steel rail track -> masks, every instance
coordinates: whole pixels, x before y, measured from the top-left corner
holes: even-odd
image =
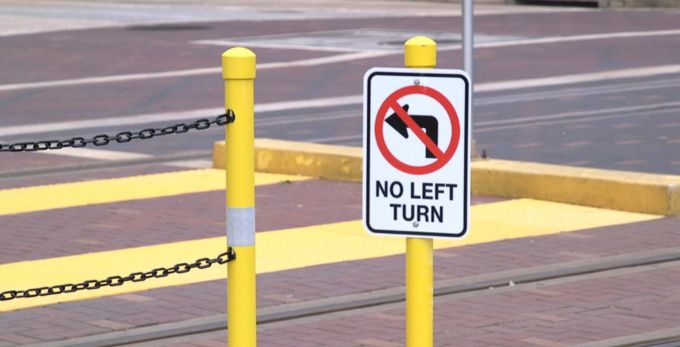
[[[504,271],[461,278],[435,281],[434,294],[437,299],[462,295],[484,295],[492,288],[496,290],[508,290],[538,282],[559,281],[580,276],[605,276],[610,272],[634,268],[638,271],[645,271],[647,267],[676,262],[680,261],[680,247],[673,247],[597,258]],[[264,329],[273,324],[311,318],[363,309],[377,309],[389,305],[401,304],[404,300],[404,287],[394,287],[375,291],[263,308],[258,310],[258,324]],[[216,315],[191,320],[73,339],[36,344],[28,347],[90,347],[131,346],[141,343],[158,343],[162,346],[162,341],[224,330],[227,325],[225,315]],[[647,346],[674,341],[675,336],[655,336],[652,340],[628,342],[615,345],[620,347]]]
[[[661,115],[680,111],[680,103],[674,102],[669,103],[631,107],[623,107],[538,116],[492,121],[478,122],[475,132],[483,132],[503,130],[549,124],[575,123],[595,121],[614,118]],[[0,184],[5,179],[39,176],[53,174],[90,171],[143,165],[148,164],[165,164],[180,161],[211,158],[211,151],[195,151],[189,154],[173,154],[156,156],[151,158],[146,158],[100,162],[87,163],[65,166],[59,166],[43,168],[0,172]],[[275,118],[270,120],[263,120],[263,125],[275,125],[287,122],[319,122],[357,117],[353,115],[349,116],[338,112],[332,112],[329,117],[317,117],[313,119],[302,116],[298,116],[291,119],[281,120]],[[321,143],[346,144],[354,142],[361,139],[361,135],[349,135],[333,138],[308,138],[302,140]]]
[[[0,172],[0,186],[3,179],[21,178],[56,174],[67,173],[93,171],[107,169],[146,165],[149,164],[166,164],[179,161],[195,160],[200,159],[209,159],[212,155],[212,151],[198,151],[189,154],[169,155],[165,155],[149,158],[109,161],[103,161],[73,165],[48,167],[44,168],[31,169]]]

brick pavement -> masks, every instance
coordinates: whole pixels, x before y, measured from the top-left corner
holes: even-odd
[[[586,276],[484,291],[470,295],[449,296],[436,300],[435,346],[539,346],[550,347],[567,346],[676,327],[680,324],[680,297],[677,291],[677,284],[680,280],[680,263],[674,263]],[[392,305],[386,308],[358,310],[353,312],[334,315],[264,327],[260,334],[261,344],[268,347],[373,346],[403,346],[403,305]],[[201,346],[184,342],[181,346]]]
[[[0,261],[9,262],[224,235],[223,191],[178,196],[30,213],[0,217]],[[226,306],[224,280],[213,281],[39,307],[0,314],[0,346],[12,346],[91,335],[189,319],[224,314]],[[680,218],[665,218],[653,221],[539,237],[519,239],[439,250],[435,252],[436,279],[450,279],[541,265],[663,248],[680,242]],[[403,285],[403,255],[316,266],[258,275],[258,307],[273,307],[284,304],[353,294]],[[360,217],[360,184],[310,180],[257,187],[258,227],[260,231],[356,219]],[[106,171],[111,176],[129,174],[139,169],[130,168]],[[486,203],[500,200],[492,197],[473,197],[473,203]],[[366,337],[366,345],[380,345],[382,337]],[[379,317],[397,320],[392,312]],[[166,170],[162,168],[148,167],[143,170]],[[23,183],[30,184],[33,179],[25,179]]]
[[[124,248],[224,235],[224,191],[216,191],[178,196],[27,213],[0,217],[0,261],[5,263]],[[221,280],[200,284],[70,303],[0,314],[0,330],[4,343],[30,343],[43,340],[60,339],[204,316],[224,312],[224,284]],[[360,217],[360,188],[358,184],[314,180],[257,187],[258,231],[268,230],[356,219]],[[141,174],[169,170],[161,166],[147,166],[143,168],[110,169],[78,176],[75,180],[82,180],[91,175],[114,177],[131,174]],[[298,300],[288,296],[284,289],[272,287],[261,299],[261,304],[270,305]],[[44,182],[44,177],[9,180],[9,185],[20,186]],[[490,202],[502,199],[488,197],[474,197],[473,203]],[[49,177],[51,182],[75,178],[68,174]],[[347,288],[364,289],[365,285],[356,284]],[[294,281],[290,281],[289,287],[300,286]],[[202,294],[194,300],[193,295],[197,291]],[[323,286],[328,290],[334,284],[328,283]],[[320,190],[333,197],[330,201]],[[312,288],[310,297],[317,296]],[[182,308],[176,303],[187,303]],[[43,328],[37,334],[35,328]]]
[[[12,215],[0,216],[0,262],[4,263],[126,248],[225,235],[225,191],[214,191],[176,196],[52,210]],[[257,210],[257,230],[263,231],[359,219],[361,215],[361,195],[359,185],[318,180],[260,186],[256,188]],[[334,197],[332,201],[319,193],[320,190]]]
[[[7,313],[0,316],[0,340],[7,345],[21,345],[10,340],[25,339],[24,343],[124,330],[131,327],[181,321],[187,319],[225,313],[225,284],[222,280],[208,282],[75,302],[65,303]],[[435,253],[437,279],[457,278],[493,272],[602,256],[662,248],[680,242],[680,218],[667,218],[656,221],[532,238],[519,239],[441,250]],[[271,307],[282,304],[336,296],[403,285],[403,255],[366,260],[318,266],[260,275],[258,279],[258,307]],[[42,327],[44,332],[34,335],[35,327]],[[341,344],[337,346],[353,346],[353,344]]]
[[[175,196],[59,209],[12,215],[0,216],[0,255],[0,262],[4,263],[86,253],[220,236],[225,235],[224,190]],[[359,184],[314,180],[304,181],[260,186],[256,187],[257,212],[257,231],[265,231],[361,219],[361,193]],[[82,175],[81,180],[91,175],[118,177],[122,174],[143,174],[170,171],[169,167],[149,166],[142,169],[121,169]],[[13,180],[13,184],[44,182],[44,178]],[[502,199],[489,197],[474,197],[473,203],[497,201]],[[72,177],[67,174],[54,181]]]

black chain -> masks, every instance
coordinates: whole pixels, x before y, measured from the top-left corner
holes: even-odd
[[[88,139],[81,137],[75,137],[68,140],[50,140],[9,144],[0,144],[0,152],[30,152],[59,149],[71,147],[76,148],[84,147],[90,144],[97,146],[102,146],[107,145],[113,142],[120,143],[126,143],[136,139],[140,139],[144,140],[165,135],[186,133],[191,130],[204,130],[210,128],[212,125],[223,126],[236,120],[233,110],[227,110],[227,113],[217,116],[214,120],[204,119],[199,119],[191,123],[181,123],[161,128],[149,128],[136,132],[126,131],[113,135],[100,134]]]
[[[0,293],[0,301],[7,301],[22,298],[30,298],[77,292],[83,290],[94,290],[109,286],[114,287],[122,285],[128,282],[141,282],[151,278],[162,278],[172,274],[179,274],[186,273],[196,268],[201,269],[207,269],[216,263],[221,265],[236,259],[236,254],[230,246],[227,251],[219,255],[215,258],[202,258],[198,259],[192,263],[179,263],[171,267],[165,268],[158,268],[145,272],[134,272],[125,277],[119,276],[111,276],[103,280],[87,280],[83,282],[75,284],[64,284],[47,287],[42,287],[23,290],[11,290]]]

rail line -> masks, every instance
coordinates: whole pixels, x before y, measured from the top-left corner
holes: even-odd
[[[474,131],[478,133],[529,127],[551,124],[559,124],[589,122],[608,119],[647,116],[656,116],[680,112],[680,103],[674,102],[668,103],[656,103],[652,104],[628,107],[600,108],[599,109],[533,116],[499,120],[480,121],[476,122]],[[363,135],[360,134],[356,135],[348,135],[335,137],[311,138],[305,139],[305,141],[334,144],[353,144],[360,143]],[[335,119],[350,118],[340,115],[334,115],[329,118]],[[315,120],[305,120],[310,122]]]
[[[566,124],[599,121],[616,118],[621,118],[649,116],[660,116],[680,113],[680,103],[676,102],[645,105],[631,107],[621,107],[527,117],[523,117],[505,120],[482,121],[476,123],[475,132],[480,133],[514,129],[552,124]],[[170,154],[151,156],[135,159],[101,161],[64,166],[0,172],[0,180],[22,177],[28,177],[73,172],[88,171],[153,164],[169,164],[180,161],[205,159],[211,157],[211,151],[195,150],[190,153]],[[359,117],[356,113],[344,111],[333,111],[312,116],[298,115],[282,117],[264,118],[256,123],[261,130],[286,124],[323,123],[331,121],[341,121],[349,119],[355,119]],[[355,145],[361,142],[362,134],[331,137],[317,137],[311,136],[301,139],[302,141],[343,145]]]
[[[280,135],[281,129],[292,125],[296,127],[307,124],[315,127],[323,123],[352,122],[361,118],[359,105],[361,98],[342,97],[327,100],[266,104],[257,111],[261,116],[255,119],[259,137],[287,138]],[[634,118],[640,116],[662,116],[680,112],[680,103],[668,101],[643,105],[603,108],[554,114],[548,114],[507,119],[486,119],[480,116],[475,123],[475,132],[480,133],[513,130],[519,128],[554,124],[561,124],[600,121],[615,118]],[[663,79],[635,81],[625,80],[620,83],[601,85],[585,85],[547,90],[528,89],[517,92],[505,92],[501,94],[481,91],[476,99],[479,115],[487,107],[519,102],[538,101],[568,97],[600,96],[606,94],[675,89],[680,88],[680,78],[669,76]],[[72,172],[89,171],[142,165],[146,163],[167,164],[178,161],[208,159],[212,153],[203,149],[191,149],[190,153],[141,154],[139,160],[132,155],[113,160],[91,162],[63,166],[0,172],[0,179],[6,179]],[[83,131],[93,134],[100,131],[114,129],[121,126],[120,121],[126,122],[125,118],[107,120],[90,120],[83,124],[77,124],[73,122],[42,124],[35,131],[33,126],[19,126],[0,128],[4,141],[31,140],[36,136],[46,136],[79,134]],[[297,140],[312,142],[345,145],[356,145],[361,143],[362,134],[347,134],[328,137],[313,133]],[[196,111],[159,115],[133,116],[129,122],[133,124],[157,123],[168,117],[172,120],[196,117]],[[208,133],[217,134],[216,130],[208,130]]]
[[[546,285],[577,281],[585,279],[612,277],[626,273],[641,272],[680,264],[680,247],[675,247],[560,263],[445,280],[435,282],[434,292],[435,300],[444,300],[491,294],[520,289],[540,283]],[[332,318],[340,314],[349,316],[354,312],[377,311],[400,307],[404,301],[404,287],[394,287],[375,291],[262,308],[258,310],[258,324],[262,330],[282,324],[294,325],[297,320]],[[185,321],[67,340],[30,345],[30,347],[75,347],[138,346],[161,346],[188,340],[202,335],[224,331],[226,327],[226,320],[224,314]],[[669,343],[680,341],[680,334],[676,336],[656,336],[652,339],[628,342],[611,346],[616,347],[650,346],[663,347],[677,346]]]

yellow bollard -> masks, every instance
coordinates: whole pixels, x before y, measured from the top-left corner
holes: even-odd
[[[433,324],[434,320],[433,307],[433,240],[422,238],[406,238],[406,347],[433,347]],[[417,36],[406,41],[404,47],[404,61],[406,67],[417,68],[434,68],[436,64],[436,42],[427,37]]]
[[[246,48],[236,47],[228,50],[222,54],[223,78],[225,82],[225,108],[233,110],[236,117],[235,121],[227,125],[225,132],[226,139],[225,162],[226,171],[227,241],[236,253],[236,259],[228,264],[228,288],[227,292],[228,308],[228,345],[238,347],[255,347],[257,343],[256,324],[256,280],[255,257],[255,199],[254,176],[254,80],[256,76],[256,55]]]

